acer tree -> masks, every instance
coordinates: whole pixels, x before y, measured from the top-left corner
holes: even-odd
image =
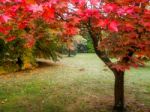
[[[72,36],[79,33],[80,31],[84,31],[88,33],[89,37],[92,39],[94,48],[97,55],[108,67],[114,74],[115,78],[115,83],[114,92],[115,100],[114,109],[123,111],[124,107],[124,78],[125,70],[131,67],[137,67],[141,64],[145,64],[139,57],[143,56],[150,57],[150,10],[146,7],[149,7],[149,0],[102,0],[1,0],[0,6],[1,10],[0,23],[1,24],[0,29],[1,34],[4,40],[12,40],[15,38],[13,35],[9,35],[10,31],[15,28],[22,29],[30,28],[31,29],[35,29],[34,24],[31,24],[34,19],[40,18],[49,24],[49,28],[57,30],[57,34],[61,40],[65,42],[69,41]],[[27,40],[32,37],[24,35],[19,37],[25,37]],[[33,37],[33,31],[29,34]],[[112,61],[111,58],[115,58],[116,61]]]

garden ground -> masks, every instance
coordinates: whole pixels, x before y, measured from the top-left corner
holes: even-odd
[[[41,67],[37,68],[37,69],[2,75],[0,77],[0,112],[111,112],[112,107],[113,103],[113,92],[114,78],[112,72],[108,70],[103,63],[99,60],[95,54],[78,54],[77,56],[69,58],[70,57],[64,57],[60,62],[54,63],[50,61],[46,61],[46,64],[41,63]],[[150,66],[145,68],[136,69],[132,69],[126,72],[125,81],[125,92],[126,104],[129,112],[150,112]]]

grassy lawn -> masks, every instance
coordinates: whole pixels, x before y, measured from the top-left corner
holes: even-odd
[[[20,72],[16,73],[12,73],[0,76],[0,112],[111,112],[112,107],[113,103],[113,92],[114,78],[112,72],[108,70],[102,62],[98,59],[96,55],[92,54],[80,54],[72,58],[64,57],[61,61],[54,64],[49,63],[48,66],[43,66],[40,68],[33,70]],[[145,68],[141,68],[137,70],[133,69],[126,72],[125,81],[125,94],[127,107],[130,112],[150,112],[150,66]]]

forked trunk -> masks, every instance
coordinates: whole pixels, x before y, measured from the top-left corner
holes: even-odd
[[[115,84],[114,91],[114,95],[115,99],[114,97],[115,102],[114,106],[114,110],[118,112],[124,112],[125,108],[124,107],[124,72],[122,71],[116,71],[114,72],[115,78]]]
[[[118,112],[123,112],[125,110],[124,105],[124,72],[122,71],[117,71],[116,69],[112,68],[111,63],[112,63],[110,59],[106,53],[107,52],[96,49],[98,48],[99,37],[93,35],[90,29],[88,29],[90,35],[92,40],[93,40],[93,44],[95,52],[100,59],[107,65],[110,70],[112,70],[115,76],[115,84],[114,91],[114,95],[115,99],[114,97],[115,102],[113,103],[115,103],[114,106],[114,110]],[[128,57],[127,59],[124,60],[128,61]]]

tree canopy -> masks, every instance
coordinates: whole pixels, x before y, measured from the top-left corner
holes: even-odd
[[[40,35],[34,36],[36,25],[32,22],[37,19],[42,19],[48,23],[50,28],[56,30],[59,37],[64,41],[68,40],[71,36],[79,33],[79,31],[83,29],[88,31],[99,44],[96,48],[102,51],[107,51],[109,55],[107,56],[113,57],[117,59],[117,64],[112,63],[111,61],[106,63],[120,70],[124,70],[129,68],[131,66],[137,67],[141,62],[139,57],[144,56],[150,57],[150,38],[149,34],[150,28],[150,11],[147,7],[149,6],[149,0],[126,0],[122,1],[118,0],[1,0],[0,6],[1,10],[0,13],[0,38],[4,39],[6,42],[10,42],[16,38],[17,34],[11,33],[17,29],[20,30],[25,30],[27,33],[20,33],[19,38],[24,38],[26,41],[25,47],[31,47],[35,44],[35,40],[41,37]],[[108,34],[103,36],[102,31]],[[32,31],[27,31],[30,29]]]

